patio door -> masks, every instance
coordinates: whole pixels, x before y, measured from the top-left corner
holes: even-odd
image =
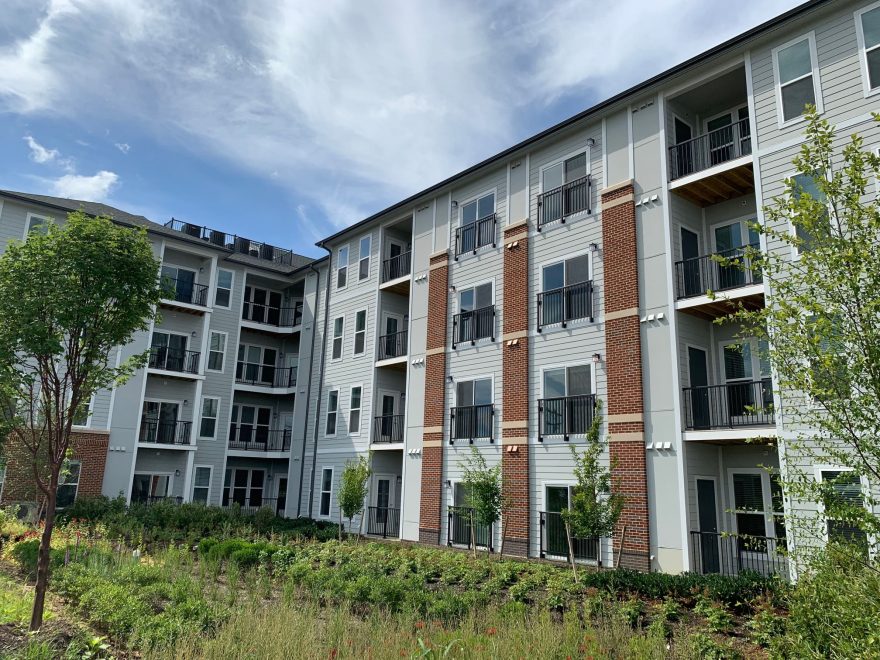
[[[244,508],[260,508],[263,504],[264,496],[265,472],[261,469],[229,468],[226,472],[226,480],[224,491],[223,505],[238,504]]]
[[[278,477],[278,485],[276,505],[276,515],[283,515],[286,507],[288,477]]]
[[[387,392],[380,392],[381,400],[380,404],[381,412],[380,435],[379,442],[393,442],[395,416],[397,408],[397,398],[396,394]]]
[[[141,433],[141,442],[173,444],[175,439],[179,409],[179,403],[171,402],[145,401],[143,405],[143,421]]]
[[[707,354],[705,350],[688,345],[688,361],[690,392],[690,402],[691,424],[694,429],[710,429],[711,421],[708,385],[708,369]]]
[[[706,287],[702,285],[702,279],[700,269],[699,237],[696,233],[681,226],[680,232],[681,242],[681,254],[683,270],[682,275],[682,292],[684,296],[692,296],[704,294]]]
[[[389,513],[389,509],[393,509],[395,506],[394,494],[392,486],[395,479],[393,475],[385,474],[377,474],[375,476],[372,497],[372,506],[376,508],[375,517],[375,522],[380,525],[384,525],[388,521]]]
[[[720,571],[719,539],[718,534],[717,503],[716,485],[714,479],[696,478],[698,516],[700,539],[699,549],[700,555],[700,567],[702,573],[716,573]]]
[[[389,238],[387,241],[387,247],[386,258],[388,261],[388,269],[386,281],[394,280],[406,274],[404,271],[404,265],[399,257],[406,252],[406,247],[402,242]]]
[[[725,257],[732,258],[742,254],[742,249],[748,245],[754,245],[759,243],[759,238],[757,232],[747,225],[749,221],[739,221],[715,226],[713,233],[715,252]],[[736,264],[726,265],[714,264],[718,274],[717,282],[713,283],[715,289],[720,290],[734,288],[745,284],[747,274],[743,268]]]
[[[544,532],[546,541],[547,553],[556,556],[568,556],[567,538],[561,512],[569,507],[569,486],[547,486],[545,492],[546,511]]]
[[[674,117],[674,137],[677,148],[675,151],[675,178],[689,174],[694,171],[693,152],[693,144],[689,143],[693,136],[693,130],[691,126],[677,117]]]

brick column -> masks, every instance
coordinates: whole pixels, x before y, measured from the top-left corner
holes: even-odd
[[[442,494],[443,429],[446,416],[445,400],[446,384],[446,335],[448,319],[448,285],[449,280],[448,265],[449,260],[447,251],[433,255],[430,259],[428,285],[428,321],[426,345],[425,405],[423,436],[419,539],[421,543],[440,544]]]
[[[637,243],[633,184],[631,180],[602,190],[603,259],[606,264],[604,288],[607,388],[607,404],[606,409],[613,488],[624,495],[626,500],[622,516],[613,540],[615,556],[621,551],[621,566],[644,571],[650,570],[650,551],[645,444],[644,435],[642,373],[639,310]]]
[[[528,226],[526,221],[507,228],[504,233],[504,274],[503,278],[504,304],[502,339],[502,358],[503,380],[501,436],[502,440],[502,469],[503,491],[509,502],[504,521],[504,552],[518,556],[528,556],[529,544],[529,482],[528,425],[530,405],[529,394],[529,354],[528,331],[529,290],[528,281]]]

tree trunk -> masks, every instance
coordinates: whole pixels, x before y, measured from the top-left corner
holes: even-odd
[[[576,565],[572,540],[570,526],[567,520],[565,523],[565,527],[569,556],[575,582],[575,583],[579,583],[578,575]]]
[[[470,533],[474,560],[477,556],[477,551],[475,529],[475,515],[472,509],[470,516]]]
[[[342,542],[342,512],[341,507],[339,507],[338,522],[338,538],[339,542]]]
[[[37,571],[33,609],[29,629],[32,633],[38,631],[42,628],[46,592],[48,587],[50,561],[51,539],[54,526],[56,509],[57,476],[50,481],[49,493],[46,504],[46,514],[44,530],[41,538],[38,556]]]
[[[505,541],[506,519],[503,515],[501,521],[501,538],[499,550],[499,559],[503,558]]]
[[[625,523],[622,528],[620,543],[614,567],[616,570],[619,566],[621,557],[624,545],[626,536],[627,525]]]

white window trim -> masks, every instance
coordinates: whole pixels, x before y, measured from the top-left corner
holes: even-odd
[[[352,357],[361,357],[367,354],[367,346],[366,335],[369,322],[369,312],[368,308],[364,308],[355,311],[354,316],[353,338],[352,345]],[[357,316],[360,312],[364,312],[365,319],[364,326],[364,330],[360,331],[364,336],[363,349],[360,353],[355,352],[356,342],[356,338],[359,333],[357,329]],[[343,322],[343,342],[344,340],[344,320]],[[332,345],[331,347],[331,357],[332,355]]]
[[[371,275],[372,261],[373,236],[371,232],[361,237],[358,241],[358,258],[357,262],[358,270],[358,282],[361,282],[369,280]],[[362,243],[365,239],[369,241],[369,247],[367,257],[361,257],[361,247]],[[368,265],[366,277],[360,277],[360,265],[365,259]]]
[[[749,229],[748,225],[749,221],[757,223],[757,212],[752,214],[748,214],[732,218],[709,225],[708,230],[709,236],[708,236],[711,246],[710,253],[715,254],[718,252],[715,237],[715,229],[724,226],[728,226],[732,224],[739,223],[741,232],[740,237],[742,242],[744,234],[746,242],[748,239],[748,233]]]
[[[594,260],[592,250],[589,249],[567,254],[549,261],[542,262],[539,267],[540,286],[539,291],[543,293],[545,291],[543,287],[544,285],[543,281],[544,269],[553,266],[564,263],[569,260],[582,256],[588,256],[588,281],[594,281]],[[494,295],[494,286],[493,293]]]
[[[780,75],[778,65],[778,53],[782,50],[798,43],[806,39],[808,40],[811,60],[811,73],[785,83],[787,85],[802,79],[808,75],[812,75],[816,109],[821,115],[824,111],[821,86],[819,78],[818,58],[814,30],[790,40],[772,50],[772,58],[778,125],[780,129],[789,127],[807,121],[803,114],[788,120],[784,119],[782,100],[782,86],[780,82]]]
[[[205,504],[209,506],[210,500],[211,490],[213,483],[213,466],[201,464],[202,465],[194,465],[193,469],[192,490],[190,494],[190,501],[195,503],[194,494],[196,487],[197,489],[195,476],[199,468],[205,468],[209,470],[209,478],[207,487],[207,495]],[[206,487],[198,487],[202,489]]]
[[[362,383],[354,383],[349,388],[349,395],[348,399],[349,403],[346,418],[346,431],[349,436],[360,436],[362,432],[363,428],[364,417],[363,413],[364,409],[364,388]],[[352,390],[357,388],[360,388],[360,408],[351,408],[351,400]],[[359,421],[358,430],[353,432],[350,430],[351,414],[352,410],[357,410],[359,413]],[[337,432],[338,430],[338,417],[337,419]]]
[[[496,306],[496,286],[495,277],[477,281],[461,287],[456,287],[454,298],[454,308],[457,314],[461,312],[460,297],[461,293],[468,290],[475,289],[484,284],[491,284],[492,294],[491,305]]]
[[[586,176],[592,176],[591,165],[591,147],[585,144],[582,148],[577,149],[551,161],[539,167],[538,176],[538,194],[545,192],[543,188],[543,177],[544,171],[565,162],[565,161],[582,154],[586,154]],[[595,214],[595,208],[592,213]],[[693,137],[697,137],[695,134]]]
[[[344,347],[346,323],[346,314],[333,317],[331,324],[330,361],[333,362],[338,362],[342,360],[344,356]],[[342,330],[339,337],[341,340],[341,348],[339,353],[339,357],[333,357],[333,346],[336,338],[335,331],[335,322],[341,318],[342,320]]]
[[[819,484],[823,484],[823,472],[854,472],[853,468],[837,466],[829,464],[817,464],[813,466],[814,472],[814,477]],[[822,537],[826,545],[829,541],[827,519],[825,514],[824,503],[820,501],[816,502],[818,514],[821,516],[823,522],[822,529]],[[860,478],[861,492],[863,503],[866,509],[870,511],[870,507],[866,504],[870,501],[870,484],[865,476],[861,474]],[[867,535],[870,545],[874,546],[874,540],[873,535]]]
[[[340,245],[336,248],[335,261],[333,272],[335,278],[334,283],[335,291],[344,290],[348,287],[350,282],[351,254],[351,244]],[[338,286],[338,272],[341,268],[339,260],[340,258],[340,252],[345,249],[347,257],[345,266],[346,272],[345,286]]]
[[[597,395],[596,363],[588,360],[575,362],[554,364],[542,366],[540,372],[540,399],[545,399],[544,384],[544,373],[549,370],[568,369],[566,368],[589,365],[591,374],[591,394]],[[567,381],[566,383],[566,391],[567,389]]]
[[[54,218],[52,217],[33,212],[28,212],[26,215],[26,219],[23,233],[22,238],[23,241],[26,241],[29,234],[29,230],[32,218],[37,218],[43,220],[47,225],[54,222]]]
[[[93,392],[89,400],[87,408],[87,418],[85,424],[73,424],[72,426],[75,428],[91,428],[93,416],[95,400],[98,392]]]
[[[334,438],[338,436],[339,426],[339,419],[341,411],[341,405],[340,388],[330,388],[327,393],[327,406],[324,418],[324,427],[323,429],[325,438]],[[336,415],[335,419],[334,430],[333,434],[327,433],[327,420],[331,412],[329,408],[330,394],[336,393],[337,399],[336,397],[337,404],[334,414]]]
[[[210,329],[208,334],[207,359],[205,362],[205,370],[209,372],[221,373],[225,370],[227,362],[225,358],[227,353],[228,343],[228,332]],[[223,350],[221,351],[222,357],[222,366],[220,370],[210,368],[210,353],[215,352],[211,348],[211,335],[216,334],[223,336]]]
[[[459,202],[457,209],[457,218],[458,222],[457,227],[460,228],[465,226],[462,219],[464,206],[474,202],[490,194],[493,194],[493,213],[497,214],[498,201],[497,186],[495,186],[467,198],[463,201]],[[476,221],[483,219],[478,217]]]
[[[320,476],[321,481],[320,483],[317,518],[329,519],[332,518],[333,500],[333,495],[335,480],[335,468],[332,466],[322,466]],[[321,512],[321,501],[325,492],[329,494],[329,503],[327,515]],[[330,491],[323,490],[324,472],[329,470],[331,474],[330,481]]]
[[[880,2],[875,2],[854,12],[854,18],[858,45],[859,57],[864,97],[867,98],[880,94],[880,85],[872,90],[871,86],[867,61],[867,56],[862,19],[862,15],[875,9],[880,8]],[[874,47],[874,49],[880,49],[879,45]]]
[[[214,308],[231,310],[232,304],[232,295],[234,290],[235,280],[235,272],[227,269],[218,269],[214,290],[213,303],[214,301]],[[222,289],[226,291],[225,287],[219,287],[219,272],[227,272],[231,274],[231,279],[229,289],[229,305],[220,305],[216,303],[217,291]]]
[[[455,380],[452,384],[453,389],[451,398],[454,402],[454,407],[459,407],[459,403],[457,399],[458,385],[465,382],[473,382],[483,380],[491,380],[491,387],[492,399],[489,405],[496,406],[495,398],[496,394],[495,385],[495,378],[494,374],[485,374],[483,375],[475,375]],[[472,403],[467,405],[476,405]],[[478,404],[482,406],[487,404]]]
[[[723,339],[717,340],[718,348],[717,356],[718,362],[718,384],[723,385],[728,383],[747,382],[756,382],[765,378],[771,378],[771,374],[765,376],[761,373],[760,356],[760,342],[758,338],[753,337]],[[742,345],[748,343],[750,354],[752,374],[750,380],[742,379],[727,380],[725,371],[724,350],[725,346],[738,345]]]
[[[218,431],[221,405],[221,398],[216,396],[210,396],[202,395],[198,413],[198,438],[203,439],[216,440]],[[205,400],[214,400],[217,402],[216,417],[213,418],[215,423],[213,436],[204,436],[201,432],[201,424],[203,417]],[[206,419],[213,419],[209,417]]]

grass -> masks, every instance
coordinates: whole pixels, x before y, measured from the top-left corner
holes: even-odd
[[[33,603],[33,588],[19,582],[16,582],[4,574],[0,573],[0,625],[27,626],[30,620]],[[48,621],[52,619],[54,614],[47,606],[44,616],[44,620]]]

